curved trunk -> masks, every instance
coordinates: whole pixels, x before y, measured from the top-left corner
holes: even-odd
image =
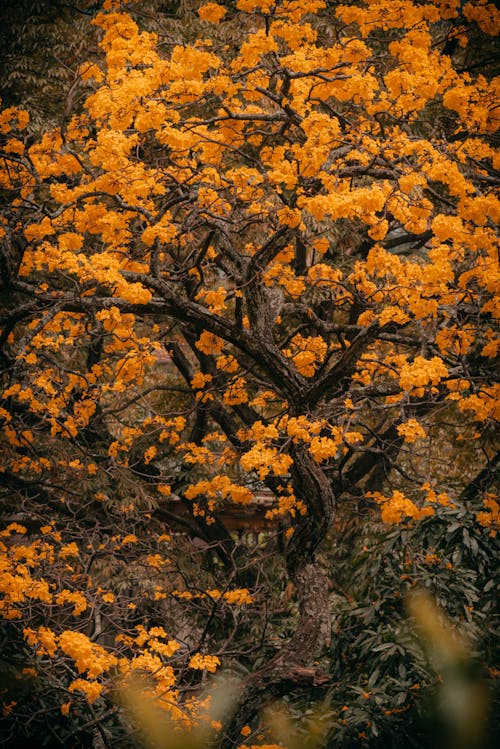
[[[296,630],[290,639],[267,664],[250,675],[244,684],[241,696],[230,720],[226,726],[220,749],[229,749],[241,743],[241,728],[252,720],[255,714],[268,703],[299,688],[322,685],[329,682],[329,677],[318,669],[314,664],[323,646],[329,641],[331,629],[331,617],[328,594],[328,577],[326,571],[315,557],[315,552],[332,523],[334,512],[334,497],[330,482],[303,445],[290,451],[295,461],[291,471],[295,493],[307,504],[308,513],[295,528],[285,550],[285,561],[289,577],[295,588],[298,600],[299,610]]]
[[[295,690],[307,687],[324,685],[330,682],[329,676],[313,665],[324,643],[328,643],[331,627],[328,594],[328,580],[325,570],[317,563],[307,562],[297,567],[293,579],[299,601],[299,613],[296,631],[290,639],[268,664],[251,674],[247,679],[235,710],[224,731],[224,736],[221,743],[221,749],[232,749],[241,743],[241,728],[250,722],[258,711],[270,702]]]

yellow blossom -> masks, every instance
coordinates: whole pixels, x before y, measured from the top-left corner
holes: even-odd
[[[416,419],[408,419],[407,421],[397,426],[397,431],[399,435],[404,437],[405,442],[412,443],[427,436],[425,430]]]
[[[188,664],[190,668],[201,670],[205,670],[211,672],[215,672],[220,664],[220,660],[217,656],[205,655],[199,654],[201,653],[197,653],[192,656]]]
[[[104,689],[104,685],[94,681],[90,681],[80,678],[73,681],[68,688],[70,692],[78,691],[83,693],[88,701],[91,705],[100,697]]]

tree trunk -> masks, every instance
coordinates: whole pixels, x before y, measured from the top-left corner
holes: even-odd
[[[238,704],[224,732],[224,736],[221,742],[221,749],[232,749],[241,743],[241,728],[252,720],[257,712],[267,704],[297,689],[328,684],[329,676],[312,665],[325,642],[329,640],[331,628],[328,595],[328,580],[326,572],[320,564],[308,562],[297,568],[293,580],[296,587],[299,603],[298,625],[293,636],[268,664],[251,674],[244,685]]]
[[[286,567],[291,581],[295,586],[299,607],[297,627],[292,637],[267,664],[250,675],[244,684],[241,696],[232,716],[225,729],[220,749],[231,749],[241,743],[241,728],[252,720],[256,713],[268,703],[299,688],[323,685],[329,683],[329,677],[313,665],[325,644],[329,641],[331,629],[331,617],[328,594],[328,579],[327,572],[315,557],[316,550],[324,538],[333,520],[334,498],[330,482],[305,448],[301,446],[293,450],[294,464],[292,468],[292,478],[296,496],[306,503],[309,512],[296,527],[285,551]]]

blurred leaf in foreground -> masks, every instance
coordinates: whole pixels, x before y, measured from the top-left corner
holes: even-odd
[[[421,590],[411,594],[407,599],[407,610],[415,622],[415,633],[426,652],[433,667],[437,672],[440,685],[433,708],[434,714],[436,747],[440,749],[478,749],[485,747],[489,707],[489,697],[479,666],[470,648],[428,592]]]

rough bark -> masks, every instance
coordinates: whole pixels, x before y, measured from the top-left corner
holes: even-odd
[[[316,667],[312,665],[325,642],[330,638],[330,613],[328,597],[328,581],[326,572],[318,562],[306,562],[296,567],[293,579],[299,601],[299,611],[297,627],[293,636],[268,664],[252,673],[245,682],[236,708],[224,731],[224,735],[220,745],[221,749],[232,749],[241,743],[241,728],[252,720],[258,711],[271,702],[297,689],[329,684],[329,676]]]
[[[290,580],[294,584],[299,606],[297,626],[291,638],[266,665],[253,672],[244,683],[240,699],[225,729],[220,749],[230,749],[241,743],[241,728],[253,719],[256,713],[268,703],[298,688],[325,685],[330,678],[314,665],[323,646],[329,641],[331,628],[327,573],[316,558],[316,552],[333,521],[335,500],[329,480],[302,445],[293,449],[292,481],[296,495],[307,504],[308,513],[297,526],[285,550],[285,561]]]

